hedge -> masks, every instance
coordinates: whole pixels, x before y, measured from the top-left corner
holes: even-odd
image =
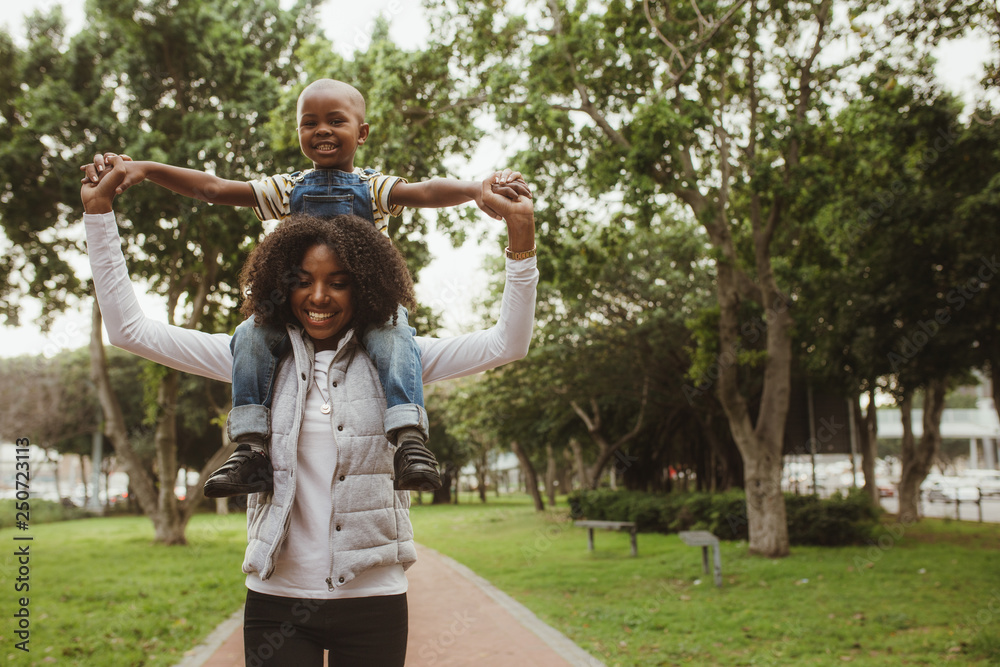
[[[27,523],[29,526],[47,523],[77,519],[93,516],[93,513],[81,508],[64,506],[63,504],[53,501],[31,498],[28,502],[28,519]],[[17,506],[19,502],[13,499],[0,499],[0,528],[13,528],[18,520],[23,520],[21,516],[17,516]]]
[[[598,490],[573,492],[569,497],[572,517],[576,519],[623,521],[635,521],[640,532],[674,533],[687,530],[706,530],[725,540],[748,540],[748,527],[745,495],[741,489],[719,493],[680,493],[661,495],[629,491]],[[785,494],[790,544],[832,546],[866,543],[873,536],[880,512],[862,491],[856,490],[844,495],[836,494],[830,498]]]

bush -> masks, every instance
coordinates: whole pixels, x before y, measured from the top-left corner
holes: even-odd
[[[798,496],[786,494],[786,508],[790,542],[794,544],[832,546],[862,544],[871,539],[878,521],[879,510],[873,505],[867,494],[859,488],[844,495],[837,493],[827,499],[821,499],[815,496]]]
[[[628,491],[605,490],[577,491],[569,496],[572,518],[581,519],[636,522],[639,532],[674,533],[687,530],[706,530],[725,540],[748,540],[748,528],[745,495],[740,489],[720,493],[692,493],[659,495]],[[862,491],[855,491],[846,496],[836,495],[828,499],[785,494],[790,544],[831,546],[863,543],[871,537],[877,524],[879,511]]]
[[[70,506],[65,506],[61,503],[52,501],[37,499],[30,499],[29,504],[29,514],[27,522],[29,526],[54,522],[71,520],[93,516],[93,514],[81,508]],[[17,521],[23,519],[17,516],[17,501],[13,499],[2,499],[0,503],[0,528],[7,528],[14,527]]]

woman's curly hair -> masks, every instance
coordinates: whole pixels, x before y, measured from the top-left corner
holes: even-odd
[[[354,215],[341,215],[331,218],[320,218],[296,214],[287,218],[252,251],[239,276],[241,292],[244,296],[240,311],[247,316],[253,315],[258,325],[282,325],[298,321],[292,313],[289,300],[291,289],[299,282],[301,265],[307,250],[318,245],[328,246],[337,257],[342,267],[351,274],[354,312],[350,327],[361,333],[370,325],[380,325],[395,317],[398,303],[414,308],[415,302],[412,280],[402,256],[385,235],[375,229],[370,222]]]

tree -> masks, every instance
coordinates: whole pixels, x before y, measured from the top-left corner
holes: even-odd
[[[90,355],[87,347],[63,352],[51,359],[40,356],[0,360],[0,436],[8,440],[28,436],[32,442],[61,456],[76,455],[82,458],[91,454],[93,434],[103,428],[103,417],[99,408],[96,386],[92,380]],[[111,349],[108,353],[108,381],[117,404],[121,407],[125,431],[138,459],[137,468],[152,478],[155,474],[152,435],[155,425],[154,394],[158,380],[149,376],[157,374],[158,366],[121,350]],[[220,429],[206,416],[213,401],[228,400],[228,389],[223,383],[187,376],[181,384],[178,404],[183,418],[179,420],[179,463],[185,467],[199,469],[219,447]]]
[[[926,156],[935,155],[921,175],[922,193],[914,202],[912,232],[923,266],[908,268],[908,277],[923,283],[919,298],[910,298],[895,321],[902,323],[888,356],[895,369],[904,421],[909,419],[908,406],[916,389],[924,388],[923,435],[915,444],[904,429],[902,448],[903,470],[899,485],[901,521],[918,519],[919,488],[941,449],[940,422],[947,390],[983,362],[983,344],[997,327],[996,286],[990,283],[1000,268],[995,258],[1000,245],[994,232],[998,209],[994,206],[981,207],[984,200],[996,200],[996,184],[1000,176],[1000,143],[996,134],[983,136],[974,120],[969,128],[960,127],[956,105],[949,106],[939,113],[934,153],[927,152],[928,140],[916,143]]]
[[[540,444],[540,428],[543,418],[537,404],[532,404],[537,377],[532,369],[523,360],[476,376],[448,383],[446,391],[439,389],[433,392],[435,403],[441,402],[441,414],[447,425],[448,434],[464,453],[463,464],[476,457],[485,458],[487,452],[493,449],[509,448],[518,457],[528,493],[532,496],[536,510],[544,510],[544,502],[538,487],[538,476],[533,459],[544,446]],[[521,442],[522,438],[529,442],[528,447]]]
[[[75,359],[65,356],[52,359],[41,357],[21,357],[0,360],[0,436],[7,442],[26,436],[35,444],[43,448],[57,450],[60,445],[78,436],[92,433],[97,427],[95,416],[96,404],[92,391],[84,382],[72,382],[68,376],[75,365]]]
[[[791,3],[736,0],[727,4],[620,1],[589,3],[548,0],[531,18],[497,10],[496,3],[467,1],[439,17],[441,30],[463,45],[462,65],[495,109],[502,126],[526,137],[529,147],[519,155],[524,171],[543,175],[544,197],[563,203],[582,199],[598,210],[604,206],[656,231],[684,217],[704,227],[716,280],[716,307],[701,319],[714,324],[713,341],[695,332],[699,345],[696,356],[711,350],[714,361],[694,365],[712,371],[703,386],[716,392],[742,459],[749,507],[750,550],[775,557],[788,552],[783,499],[780,490],[781,453],[794,362],[794,312],[800,307],[803,284],[834,258],[808,257],[807,241],[824,238],[814,226],[829,176],[824,172],[828,151],[813,128],[829,119],[831,104],[853,99],[857,80],[879,53],[901,64],[921,61],[920,43],[943,39],[988,15],[978,3],[968,2],[851,3],[835,14],[831,0]],[[547,245],[574,231],[575,215],[551,211],[543,237]],[[915,36],[906,39],[868,25],[884,21],[888,26],[905,25]],[[846,38],[856,50],[843,56],[835,44]],[[911,11],[932,22],[899,20]]]
[[[0,54],[7,65],[0,72],[0,89],[3,93],[0,105],[0,220],[8,240],[14,245],[0,260],[0,308],[8,324],[20,323],[22,296],[38,296],[43,307],[39,325],[51,325],[52,317],[85,292],[69,262],[70,255],[81,248],[68,231],[67,220],[78,218],[80,207],[65,203],[79,201],[75,191],[77,178],[71,157],[82,141],[88,110],[95,102],[93,58],[82,57],[97,40],[91,39],[85,48],[68,48],[60,7],[47,14],[35,13],[25,18],[26,48],[20,50],[6,31],[0,32]]]
[[[446,472],[457,471],[470,462],[474,465],[480,501],[486,503],[486,494],[489,454],[497,445],[494,432],[483,424],[484,413],[478,410],[478,400],[471,398],[478,393],[475,384],[481,380],[478,375],[432,386],[425,396],[428,407],[428,414],[437,418],[431,420],[431,437],[440,463]],[[439,502],[437,493],[434,502]]]
[[[997,132],[974,122],[962,128],[958,102],[937,88],[927,62],[901,70],[887,62],[879,62],[873,73],[860,81],[857,97],[838,114],[822,143],[827,147],[828,181],[816,227],[824,239],[823,280],[805,284],[799,320],[803,343],[817,352],[808,357],[812,373],[838,381],[856,405],[859,392],[869,391],[868,450],[874,439],[874,388],[880,385],[895,394],[904,418],[903,473],[900,485],[900,513],[907,520],[916,520],[919,488],[940,448],[939,422],[946,388],[982,360],[990,330],[996,328],[995,290],[990,289],[990,255],[996,248],[992,185],[999,172]],[[926,389],[923,436],[916,442],[910,428],[913,395]],[[876,500],[871,459],[870,450],[865,462],[866,482]]]
[[[685,320],[702,307],[709,289],[709,276],[699,264],[704,240],[694,230],[678,225],[678,233],[653,233],[642,227],[631,228],[623,219],[610,227],[579,216],[574,235],[557,240],[545,251],[552,256],[543,268],[549,276],[539,296],[537,349],[530,358],[532,366],[547,366],[548,372],[535,400],[546,402],[560,431],[549,431],[551,438],[571,446],[584,487],[596,488],[609,468],[628,470],[631,466],[617,464],[637,459],[657,427],[683,413],[687,418],[696,414],[684,396],[684,378],[691,362],[684,350],[691,343]],[[594,461],[584,467],[582,453],[575,450],[574,442],[589,443]],[[648,469],[652,480],[668,469],[667,461]]]
[[[574,462],[582,486],[588,488],[603,482],[608,471],[631,488],[666,489],[671,483],[670,470],[698,469],[698,483],[714,489],[717,468],[725,469],[724,438],[716,438],[710,425],[717,415],[688,399],[693,388],[685,377],[691,363],[686,351],[692,342],[685,322],[703,307],[710,290],[710,276],[700,263],[704,239],[693,229],[682,226],[659,233],[591,222],[583,211],[575,218],[576,234],[549,240],[539,261],[543,277],[537,302],[535,335],[527,359],[487,374],[479,383],[465,385],[447,397],[449,431],[476,434],[471,440],[494,442],[500,447],[510,446],[517,453],[538,509],[545,507],[536,485],[538,467],[544,464],[547,488],[551,500],[561,458]],[[543,210],[538,225],[544,229],[547,219]]]
[[[781,454],[792,366],[790,296],[776,276],[773,257],[780,256],[798,224],[796,191],[804,177],[802,127],[825,109],[821,93],[831,86],[837,68],[821,65],[820,53],[837,38],[830,0],[787,5],[738,0],[726,6],[641,2],[576,3],[551,0],[545,4],[543,30],[528,30],[525,17],[496,15],[493,3],[460,3],[468,19],[451,18],[458,39],[465,44],[470,73],[481,83],[504,124],[530,137],[531,149],[522,158],[528,171],[552,174],[545,194],[563,200],[570,192],[597,195],[611,191],[621,192],[626,211],[648,223],[668,224],[678,203],[703,226],[712,248],[717,287],[719,370],[715,387],[743,459],[752,552],[779,557],[789,552],[781,483]],[[740,387],[740,364],[724,361],[740,345],[742,304],[757,303],[766,324],[759,406],[755,411]]]
[[[6,105],[4,117],[12,142],[0,159],[0,172],[18,207],[4,212],[1,222],[17,249],[4,268],[26,275],[49,270],[58,278],[30,281],[22,290],[40,298],[47,313],[66,305],[65,294],[80,286],[65,260],[75,243],[63,240],[65,224],[80,217],[78,196],[69,194],[80,179],[76,167],[89,159],[95,149],[116,150],[159,161],[213,171],[227,177],[248,179],[269,166],[266,141],[257,124],[265,122],[282,86],[297,74],[290,57],[301,38],[309,33],[313,0],[303,0],[286,12],[276,2],[120,3],[96,0],[88,5],[88,27],[65,45],[59,15],[34,19],[28,55],[15,58],[25,83]],[[236,303],[235,275],[248,247],[260,231],[245,212],[199,206],[160,189],[150,186],[134,189],[115,204],[126,233],[126,252],[133,277],[146,279],[166,299],[168,321],[211,331],[229,327],[226,315]],[[153,520],[158,542],[184,544],[184,529],[200,497],[197,492],[180,504],[172,492],[178,469],[177,406],[180,378],[176,371],[162,371],[156,392],[156,478],[145,477],[130,442],[104,367],[94,369],[116,452],[125,460],[139,504]],[[40,172],[24,172],[23,165],[32,150],[39,154]],[[46,281],[66,286],[61,290],[48,289]],[[5,294],[13,304],[16,289]]]

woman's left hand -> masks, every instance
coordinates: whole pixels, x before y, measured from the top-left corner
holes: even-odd
[[[494,173],[483,180],[483,186],[488,184],[492,193],[502,196],[511,201],[518,201],[522,196],[531,199],[531,192],[520,173],[509,168]],[[476,204],[490,217],[496,219],[503,219],[503,215],[497,211],[484,201],[482,193],[486,191],[485,186],[475,197]]]
[[[117,155],[113,155],[109,158],[97,184],[85,178],[81,188],[81,199],[86,213],[93,214],[107,213],[112,211],[112,204],[118,189],[125,179],[127,172],[123,158]]]

